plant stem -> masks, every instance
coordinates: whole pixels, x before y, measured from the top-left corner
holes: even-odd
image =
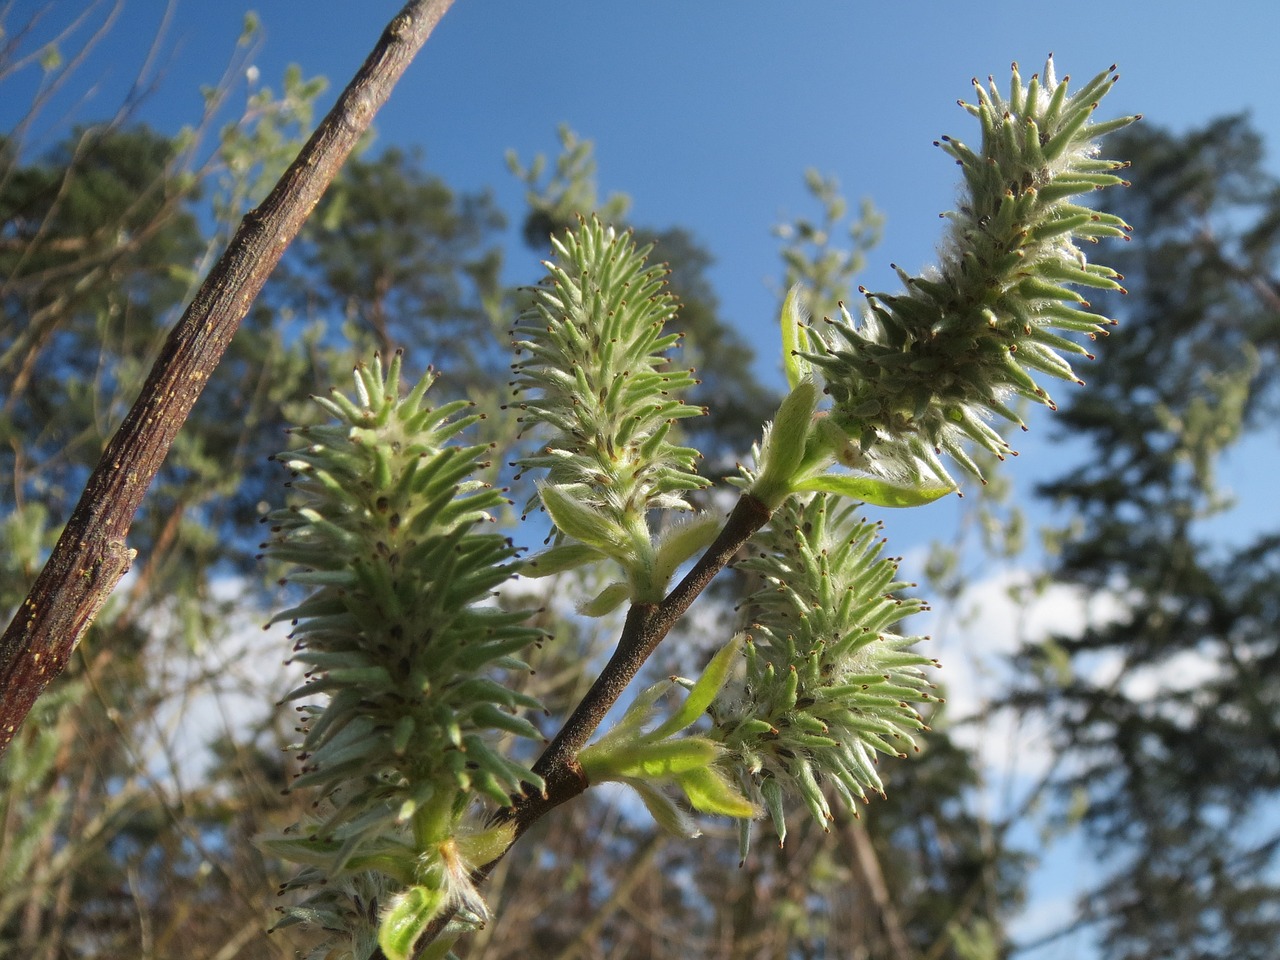
[[[517,821],[517,837],[549,810],[582,793],[589,785],[577,761],[577,755],[655,649],[696,598],[770,516],[769,509],[752,495],[742,494],[718,536],[687,575],[659,604],[634,604],[629,611],[620,639],[610,660],[532,769],[543,777],[547,785],[544,794],[525,797],[503,813],[503,818]]]
[[[50,557],[0,641],[0,756],[46,685],[62,672],[75,646],[136,555],[125,544],[131,524],[172,443],[247,312],[275,266],[418,51],[454,0],[410,0],[385,29],[375,47],[288,169],[260,206],[245,215],[230,243],[171,332],[138,397],[105,450]]]

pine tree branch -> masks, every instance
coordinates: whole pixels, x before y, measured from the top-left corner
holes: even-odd
[[[172,443],[247,312],[283,254],[405,70],[454,0],[410,0],[386,28],[375,47],[299,154],[261,205],[245,216],[229,244],[169,336],[139,396],[105,450],[46,565],[0,641],[0,756],[46,685],[63,670],[75,646],[136,555],[126,545],[127,534],[149,486],[159,470]]]

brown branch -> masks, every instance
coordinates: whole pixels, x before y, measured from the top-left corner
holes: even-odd
[[[742,494],[720,533],[689,573],[660,604],[638,604],[631,607],[615,651],[606,666],[532,769],[547,782],[543,794],[531,793],[503,813],[503,819],[515,820],[517,838],[549,810],[581,794],[589,785],[576,759],[579,752],[656,648],[696,598],[771,515],[765,505],[749,494]]]
[[[169,336],[139,396],[103,454],[46,565],[0,641],[0,755],[5,750],[39,694],[64,668],[74,647],[133,560],[125,540],[136,513],[169,448],[249,308],[282,255],[398,80],[454,0],[410,0],[384,31],[372,52],[262,205],[246,214],[227,248]]]

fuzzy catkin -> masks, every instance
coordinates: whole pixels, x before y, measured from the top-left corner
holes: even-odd
[[[980,479],[982,473],[964,448],[973,442],[1002,458],[1011,447],[989,423],[994,416],[1024,427],[1008,400],[1015,395],[1053,407],[1051,396],[1032,376],[1038,373],[1082,384],[1064,354],[1089,355],[1086,348],[1058,332],[1103,336],[1114,321],[1095,313],[1077,287],[1122,291],[1119,273],[1089,261],[1079,243],[1126,236],[1130,228],[1121,218],[1078,204],[1079,196],[1126,182],[1115,172],[1127,164],[1098,158],[1098,138],[1137,119],[1131,116],[1096,124],[1090,118],[1116,78],[1113,66],[1070,95],[1067,78],[1056,80],[1052,60],[1024,85],[1015,63],[1008,96],[974,81],[976,104],[961,104],[980,121],[983,136],[976,150],[948,136],[937,142],[961,167],[966,182],[960,205],[945,215],[951,223],[938,269],[913,278],[899,269],[905,290],[897,294],[866,293],[866,311],[856,319],[848,310],[809,332],[806,357],[820,372],[832,401],[831,418],[846,438],[839,455],[844,464],[869,473],[917,483],[954,483],[941,459],[944,453]]]

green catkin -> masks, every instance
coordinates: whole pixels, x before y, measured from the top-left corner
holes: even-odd
[[[976,106],[966,107],[983,125],[980,152],[949,136],[937,142],[963,169],[967,192],[957,210],[949,212],[950,234],[937,272],[916,278],[899,271],[906,292],[900,295],[868,294],[868,312],[858,320],[846,311],[810,338],[811,350],[803,355],[823,378],[834,403],[830,417],[853,445],[856,467],[873,475],[954,484],[933,451],[944,451],[966,471],[981,478],[961,444],[972,439],[998,455],[1008,451],[1007,443],[981,425],[992,413],[1021,424],[1004,403],[1010,393],[1053,407],[1052,398],[1032,379],[1031,372],[1082,383],[1062,353],[1088,354],[1079,346],[1050,332],[1050,328],[1097,336],[1114,322],[1093,312],[1073,286],[1122,291],[1118,273],[1087,261],[1076,241],[1126,236],[1130,228],[1119,218],[1071,203],[1073,197],[1127,183],[1112,172],[1124,165],[1096,158],[1098,138],[1138,119],[1126,117],[1095,124],[1090,119],[1115,78],[1110,70],[1098,75],[1074,96],[1056,79],[1052,61],[1023,87],[1015,69],[1009,99],[975,81]]]
[[[293,430],[302,447],[277,457],[301,476],[292,486],[299,503],[273,512],[265,556],[293,567],[285,579],[315,589],[309,598],[275,618],[293,620],[298,660],[311,669],[285,700],[307,700],[298,750],[306,762],[292,789],[312,789],[318,796],[315,818],[291,834],[265,840],[264,846],[285,858],[307,865],[285,888],[311,891],[284,924],[328,911],[341,914],[352,890],[371,883],[386,888],[384,904],[434,876],[432,905],[464,900],[484,908],[464,871],[442,871],[438,846],[453,843],[468,796],[478,793],[502,806],[540,777],[498,751],[496,741],[505,735],[539,738],[530,722],[508,711],[538,706],[488,675],[499,669],[525,669],[515,655],[542,634],[523,625],[525,614],[505,611],[488,602],[494,591],[519,568],[515,550],[504,536],[482,532],[491,513],[506,504],[502,493],[470,478],[483,464],[487,447],[450,445],[458,430],[478,418],[460,415],[472,404],[427,405],[430,372],[401,400],[399,354],[384,368],[380,358],[356,370],[354,400],[337,392],[318,401],[339,423]],[[422,922],[425,907],[410,912],[414,923]]]
[[[818,784],[827,780],[841,784],[842,793],[863,798],[866,789],[881,793],[881,782],[865,759],[868,751],[902,754],[888,739],[914,745],[909,733],[925,725],[910,703],[930,700],[922,670],[935,662],[902,649],[920,639],[885,632],[887,627],[922,608],[918,601],[897,602],[886,592],[906,586],[896,581],[896,561],[883,557],[878,525],[857,518],[858,505],[823,493],[788,499],[757,539],[760,551],[737,566],[760,577],[763,585],[747,600],[746,610],[752,621],[752,643],[747,645],[746,674],[740,689],[726,689],[712,709],[717,732],[740,783],[769,810],[780,837],[786,836],[780,807],[770,796],[779,791],[802,798],[821,823],[831,818]]]
[[[532,301],[512,330],[516,360],[512,385],[523,429],[538,428],[539,452],[516,461],[522,469],[546,469],[545,480],[525,512],[542,500],[560,534],[591,548],[579,560],[610,558],[622,566],[632,602],[657,602],[668,585],[653,561],[656,548],[647,520],[650,510],[691,510],[687,494],[708,484],[694,472],[699,451],[672,442],[673,423],[706,412],[679,399],[682,393],[697,382],[689,370],[673,369],[669,354],[681,337],[663,330],[674,314],[677,301],[665,289],[666,268],[649,266],[631,238],[593,220],[554,240],[555,254],[544,283],[532,291]],[[627,532],[607,537],[591,536],[592,528]],[[595,615],[613,607],[603,603],[586,608]],[[688,558],[680,557],[676,564],[664,563],[662,573]]]

